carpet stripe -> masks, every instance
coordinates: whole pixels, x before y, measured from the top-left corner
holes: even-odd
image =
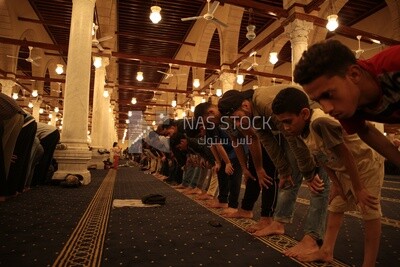
[[[101,263],[102,251],[109,218],[115,180],[116,174],[116,170],[110,170],[93,198],[74,231],[53,265],[53,267],[66,266],[89,266],[98,267]]]

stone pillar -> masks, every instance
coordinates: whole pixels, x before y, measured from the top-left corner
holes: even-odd
[[[235,88],[236,79],[236,75],[233,73],[229,73],[225,72],[227,73],[222,73],[220,76],[220,81],[221,79],[223,93],[225,93],[227,91]]]
[[[88,148],[87,141],[88,120],[89,106],[89,94],[92,46],[91,41],[92,38],[91,33],[93,20],[95,0],[73,0],[68,58],[65,89],[63,125],[61,140],[66,146],[66,150],[57,150],[54,156],[57,160],[59,164],[59,170],[54,174],[53,179],[63,179],[68,173],[77,174],[81,174],[84,178],[83,184],[89,184],[91,180],[90,172],[87,169],[87,163],[91,158],[91,153]]]
[[[39,111],[41,106],[42,100],[40,99],[36,99],[38,100],[32,101],[33,106],[32,111],[32,115],[38,123],[40,120],[40,115]]]
[[[111,97],[113,94],[114,89],[112,88],[108,88],[109,93],[110,97],[106,98],[103,97],[103,103],[104,107],[102,111],[103,115],[103,123],[104,123],[100,138],[101,139],[101,143],[100,143],[102,147],[108,150],[110,149],[110,145],[109,142],[111,131],[110,133],[109,124],[109,119],[112,115],[113,113],[109,111],[111,106],[110,103]]]
[[[303,53],[308,47],[308,34],[312,29],[314,25],[310,22],[306,21],[297,19],[296,19],[285,26],[285,33],[288,35],[291,42],[292,54],[292,78],[293,74],[294,68],[297,63],[300,59]]]
[[[0,82],[2,85],[2,93],[10,97],[12,97],[13,90],[14,84],[15,86],[15,81],[7,79],[1,79]]]
[[[104,131],[104,127],[106,123],[107,117],[104,116],[106,112],[103,112],[106,107],[106,102],[103,95],[105,86],[105,81],[106,67],[109,63],[109,57],[102,57],[102,65],[98,68],[96,68],[95,73],[94,87],[93,100],[92,121],[91,128],[91,136],[92,158],[89,162],[88,165],[92,167],[96,166],[96,169],[103,169],[104,165],[103,161],[106,159],[107,154],[100,154],[98,150],[103,150],[104,148],[102,140],[102,132]]]
[[[57,112],[53,111],[50,113],[52,116],[50,120],[51,125],[56,126],[56,124]]]

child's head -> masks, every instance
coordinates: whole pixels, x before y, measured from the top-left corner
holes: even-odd
[[[351,117],[359,105],[360,89],[358,85],[361,75],[361,69],[356,63],[356,59],[354,53],[347,47],[336,40],[329,40],[312,45],[308,50],[304,52],[300,60],[296,65],[294,72],[294,81],[302,86],[311,99],[319,102],[322,108],[325,112],[338,119]]]
[[[300,90],[292,87],[288,88],[284,89],[278,93],[272,103],[272,110],[276,117],[279,122],[281,122],[286,132],[291,135],[300,135],[307,123],[310,118],[310,111],[309,100],[306,94]]]
[[[177,133],[178,128],[177,127],[177,121],[173,119],[167,119],[161,124],[162,132],[165,136],[169,136],[170,137]]]
[[[197,123],[204,123],[203,127],[207,128],[206,124],[211,122],[215,124],[219,124],[221,118],[221,114],[219,111],[217,106],[211,103],[207,102],[203,103],[201,103],[196,106],[194,112],[194,117]]]
[[[240,116],[242,112],[246,116],[252,116],[252,111],[249,104],[254,94],[254,90],[250,89],[250,90],[243,91],[233,90],[229,90],[223,94],[218,103],[218,108],[222,116]]]

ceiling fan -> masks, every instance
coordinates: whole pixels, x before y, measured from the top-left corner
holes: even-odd
[[[220,3],[219,1],[214,1],[211,7],[210,6],[210,1],[212,0],[207,0],[207,13],[202,16],[189,17],[185,18],[181,18],[182,21],[197,20],[202,18],[208,21],[215,22],[213,23],[219,24],[224,27],[228,27],[228,25],[219,20],[214,17],[214,14],[216,10]]]
[[[251,62],[247,60],[243,60],[252,64],[247,68],[247,71],[250,71],[252,69],[256,70],[256,68],[261,66],[265,66],[266,65],[261,65],[257,63],[256,58],[257,52],[256,51],[252,52],[249,56],[249,57],[253,57],[253,61]]]
[[[382,47],[382,45],[376,46],[378,47],[374,47],[367,49],[362,49],[361,46],[361,40],[362,36],[361,35],[357,35],[356,37],[358,40],[358,49],[356,50],[352,50],[356,53],[355,54],[356,59],[359,59],[362,55],[365,52],[380,48]]]
[[[27,58],[16,57],[9,55],[6,56],[10,58],[15,58],[25,60],[30,63],[31,63],[36,66],[40,66],[39,65],[35,60],[37,60],[41,58],[40,56],[33,58],[32,57],[32,51],[33,47],[32,46],[28,46],[29,52],[29,54]]]
[[[180,76],[187,75],[183,73],[179,74],[174,74],[172,71],[172,63],[169,63],[169,67],[168,72],[166,72],[158,70],[157,72],[162,73],[162,74],[166,75],[165,79],[168,79],[174,76]]]
[[[99,26],[97,24],[93,23],[93,33],[92,46],[96,46],[100,51],[104,51],[104,49],[102,45],[101,46],[101,42],[106,41],[113,38],[113,36],[105,36],[98,39],[97,38],[97,33]]]

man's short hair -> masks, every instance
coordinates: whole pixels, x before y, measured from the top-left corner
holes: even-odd
[[[277,94],[272,103],[272,109],[273,113],[279,115],[285,113],[289,113],[298,115],[303,108],[310,108],[309,104],[309,100],[306,94],[302,91],[298,89],[291,87],[282,90]]]
[[[295,67],[294,74],[294,82],[298,83],[302,85],[308,84],[320,77],[326,75],[329,77],[336,76],[344,77],[349,66],[357,63],[354,53],[346,46],[336,40],[328,40],[326,41],[320,42],[313,45],[306,51],[304,51],[301,58]]]
[[[250,90],[243,91],[233,90],[229,90],[223,94],[221,98],[218,103],[218,108],[222,115],[225,116],[230,116],[234,112],[241,107],[243,101],[247,99],[251,99],[254,93],[254,90],[250,89]]]
[[[176,126],[177,124],[177,123],[174,119],[170,118],[166,119],[161,125],[161,128],[164,129],[166,129],[172,126]]]
[[[208,102],[203,102],[205,103],[201,103],[196,106],[194,112],[194,116],[195,120],[198,120],[198,118],[204,116],[209,108],[212,106],[213,106],[213,104]]]

